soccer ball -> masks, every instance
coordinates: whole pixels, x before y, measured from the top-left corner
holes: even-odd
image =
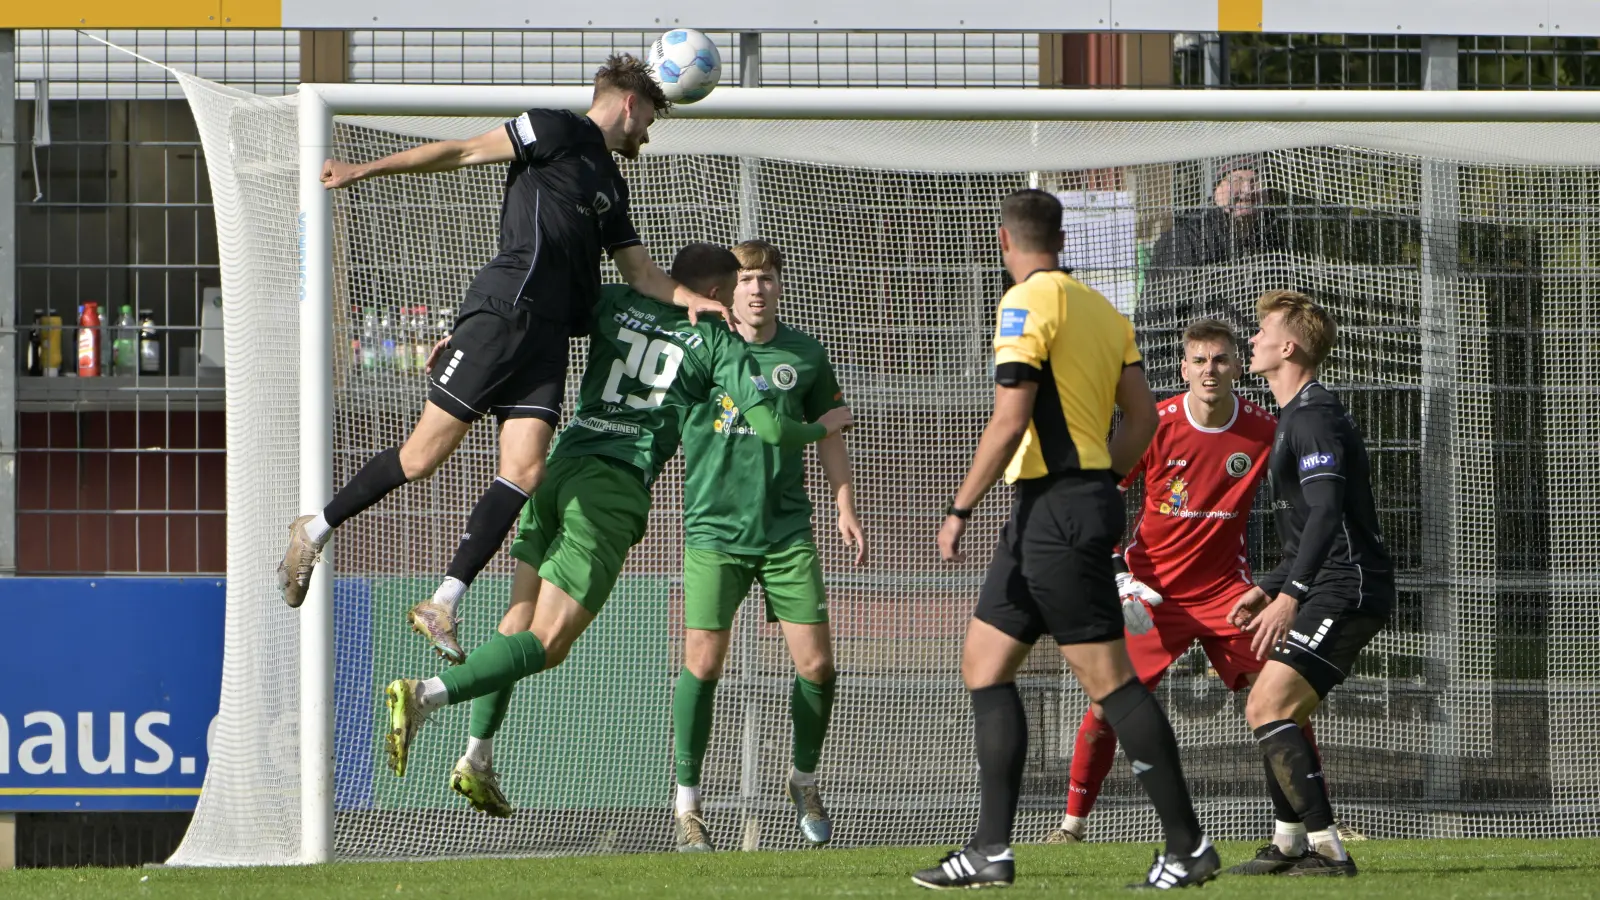
[[[721,70],[720,54],[715,44],[701,32],[693,29],[675,29],[665,33],[652,44],[647,61],[653,76],[660,85],[669,102],[685,104],[697,102],[710,94],[719,81]]]

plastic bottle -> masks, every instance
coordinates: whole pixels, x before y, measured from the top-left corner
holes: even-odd
[[[388,339],[385,347],[392,346],[391,366],[393,370],[401,374],[409,374],[414,355],[410,352],[410,325],[407,307],[399,307],[391,319],[392,327],[387,333]]]
[[[426,305],[419,305],[414,308],[413,328],[414,340],[414,369],[417,374],[421,375],[425,373],[427,359],[433,342],[429,340],[428,313]]]
[[[360,344],[360,353],[361,367],[365,372],[370,373],[376,369],[379,351],[378,320],[375,311],[368,309],[363,311]]]
[[[102,334],[100,330],[101,320],[98,310],[98,302],[85,302],[78,322],[77,337],[77,373],[79,377],[99,377],[100,371]]]
[[[34,314],[34,327],[29,331],[24,373],[30,376],[43,376],[43,353],[42,334],[44,314],[43,309],[35,309]]]
[[[61,318],[53,308],[46,308],[41,336],[44,373],[47,377],[58,376],[62,367],[62,342],[63,330],[61,326]]]
[[[138,370],[138,356],[139,326],[131,305],[123,304],[120,308],[112,342],[112,359],[111,374],[118,376],[127,376],[135,374]]]
[[[361,312],[358,306],[352,303],[349,320],[351,329],[351,365],[359,370],[362,364],[362,346],[360,324]]]
[[[380,316],[378,329],[379,347],[379,354],[377,365],[379,369],[386,372],[395,370],[395,337],[393,321],[391,313],[385,309]]]
[[[61,319],[52,308],[47,308],[42,321],[43,325],[41,336],[43,373],[47,378],[59,375],[62,365],[62,334]]]
[[[139,349],[139,358],[138,367],[141,375],[160,375],[162,358],[162,343],[153,314],[153,310],[142,308],[139,312],[140,316],[138,345]]]

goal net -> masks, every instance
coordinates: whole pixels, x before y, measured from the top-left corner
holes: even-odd
[[[1580,162],[1598,132],[1590,125],[784,120],[763,121],[678,118],[658,123],[647,156],[626,166],[638,228],[660,262],[686,241],[774,240],[789,256],[783,316],[827,345],[859,424],[849,438],[872,560],[849,566],[820,476],[811,478],[837,648],[840,693],[820,775],[841,845],[955,843],[968,836],[978,805],[970,710],[958,676],[959,642],[1006,507],[1002,490],[973,519],[970,563],[941,565],[932,546],[939,513],[960,479],[991,405],[988,346],[996,301],[1006,287],[995,239],[999,198],[1034,183],[1064,199],[1065,262],[1134,319],[1157,392],[1177,393],[1177,335],[1193,317],[1219,315],[1248,335],[1254,298],[1271,287],[1304,289],[1330,307],[1342,331],[1326,375],[1364,430],[1401,590],[1396,615],[1314,721],[1339,818],[1372,837],[1593,835],[1600,830],[1600,773],[1590,759],[1600,733],[1600,616],[1594,598],[1600,480],[1593,475],[1600,370],[1591,362],[1600,306],[1593,270],[1600,247],[1600,168]],[[418,358],[444,331],[470,277],[496,250],[500,169],[378,179],[334,195],[333,359],[300,358],[296,99],[263,99],[185,77],[209,166],[221,244],[228,366],[229,569],[225,681],[203,795],[175,864],[291,863],[300,857],[299,617],[278,599],[273,572],[298,503],[298,373],[332,366],[335,485],[408,432],[425,399]],[[338,859],[668,850],[672,846],[670,686],[681,664],[681,461],[656,486],[651,524],[606,610],[561,668],[523,682],[496,745],[496,764],[518,814],[503,822],[472,813],[446,783],[467,736],[466,706],[438,713],[420,736],[403,781],[385,769],[380,688],[393,677],[434,675],[440,665],[401,618],[440,578],[467,511],[495,471],[494,430],[481,426],[433,479],[404,488],[339,531],[335,543],[335,849]],[[793,848],[801,844],[782,786],[789,765],[791,664],[777,631],[748,603],[736,628],[703,784],[712,832],[723,847]],[[1235,697],[1191,650],[1160,687],[1205,826],[1219,838],[1257,838],[1271,827],[1260,761]],[[1037,841],[1060,817],[1083,696],[1047,640],[1018,676],[1032,733],[1017,840]],[[333,132],[339,158],[372,159],[426,139],[482,133],[502,118],[340,117]],[[1159,829],[1130,773],[1116,766],[1090,826],[1096,840],[1155,840]],[[490,635],[508,597],[510,562],[502,555],[466,597],[463,639],[469,648]],[[1251,522],[1251,563],[1261,572],[1278,560],[1265,492]],[[1241,390],[1271,407],[1256,379]]]

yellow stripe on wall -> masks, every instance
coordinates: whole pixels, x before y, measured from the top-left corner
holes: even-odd
[[[0,4],[0,29],[61,28],[103,29],[108,28],[274,28],[282,26],[281,0],[117,0],[57,0],[43,3],[16,2]]]
[[[198,796],[201,792],[201,788],[104,788],[42,787],[40,788],[0,788],[0,796]]]
[[[1218,32],[1262,32],[1263,10],[1263,0],[1218,0]]]

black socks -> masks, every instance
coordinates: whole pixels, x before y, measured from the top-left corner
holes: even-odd
[[[1302,821],[1309,832],[1325,831],[1333,826],[1333,815],[1324,782],[1320,760],[1299,724],[1291,720],[1285,719],[1268,723],[1254,730],[1269,773],[1295,817],[1284,821]],[[1278,798],[1275,791],[1274,804],[1276,809]]]
[[[978,824],[970,845],[985,856],[998,855],[1010,846],[1010,840],[1027,754],[1028,737],[1025,711],[1014,683],[1005,683],[971,691],[970,695],[975,719],[975,741],[981,792]]]
[[[409,482],[400,463],[399,447],[384,450],[368,461],[336,494],[322,512],[329,526],[334,528],[375,504],[392,491]]]
[[[1162,709],[1142,683],[1134,678],[1099,701],[1107,723],[1113,727],[1137,778],[1147,794],[1165,830],[1167,853],[1187,857],[1199,847],[1203,837],[1182,772],[1175,736]]]
[[[505,478],[497,476],[472,509],[464,533],[446,572],[447,576],[470,586],[476,575],[485,567],[502,545],[506,535],[515,524],[529,495]]]

